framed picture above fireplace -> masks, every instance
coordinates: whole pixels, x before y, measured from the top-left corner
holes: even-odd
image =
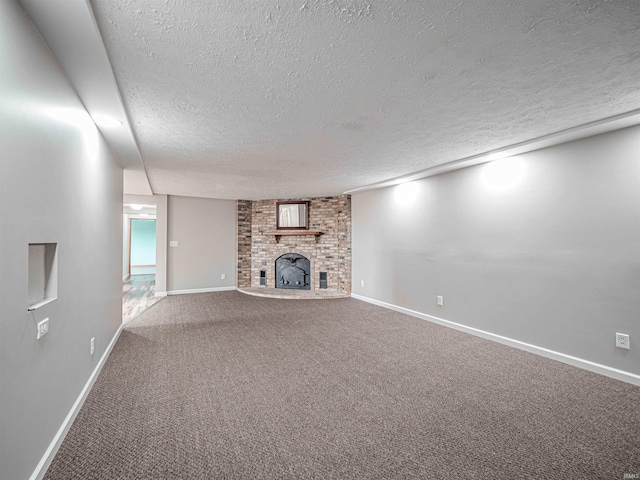
[[[277,206],[276,210],[277,214],[277,230],[298,229],[308,229],[309,207],[309,201],[291,201],[289,202],[277,202]]]

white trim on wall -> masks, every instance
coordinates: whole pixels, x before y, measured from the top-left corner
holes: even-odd
[[[64,439],[85,401],[108,357],[116,343],[125,325],[121,324],[112,339],[85,385],[44,454],[30,478],[30,480],[41,480],[44,476]]]
[[[419,312],[395,305],[364,296],[353,293],[350,295],[356,299],[402,313],[434,323],[493,341],[548,358],[632,384],[640,386],[640,376],[629,372],[617,369],[583,359],[558,352],[485,331]]]
[[[179,295],[183,294],[206,293],[212,292],[231,291],[237,290],[237,286],[226,286],[222,287],[201,288],[197,289],[175,290],[167,291],[165,294],[164,292],[156,293],[156,296]],[[164,295],[161,294],[164,293]]]

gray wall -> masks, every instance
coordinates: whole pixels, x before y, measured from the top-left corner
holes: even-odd
[[[127,214],[123,214],[123,240],[123,245],[122,272],[123,280],[129,275],[129,249],[130,227],[130,216]]]
[[[166,295],[167,287],[167,251],[168,247],[167,232],[168,217],[167,219],[168,195],[154,195],[157,209],[156,214],[156,274],[155,283],[156,295]]]
[[[640,126],[521,155],[522,177],[512,186],[489,184],[490,163],[416,181],[410,184],[356,194],[352,198],[353,232],[353,293],[636,374],[640,372]],[[631,351],[615,348],[615,332],[631,334]],[[444,307],[436,306],[436,295],[444,296]],[[401,192],[413,189],[413,201]]]
[[[21,480],[30,477],[75,402],[121,323],[122,313],[121,263],[122,259],[122,173],[58,65],[20,7],[11,2],[0,2],[0,89],[1,93],[0,214],[0,478]],[[34,312],[27,313],[28,243],[58,243],[58,299]],[[50,333],[36,341],[36,322],[50,317]],[[94,357],[90,355],[90,337],[97,339]]]
[[[167,228],[168,242],[179,241],[179,247],[167,247],[167,291],[172,291],[232,287],[236,285],[237,241],[237,224],[236,201],[174,196],[168,196],[168,223]],[[221,279],[222,274],[226,274],[226,279]]]

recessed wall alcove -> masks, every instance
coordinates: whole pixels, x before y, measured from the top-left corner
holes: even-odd
[[[238,288],[246,292],[246,289],[262,288],[268,291],[276,289],[276,260],[285,254],[296,254],[306,257],[310,263],[309,287],[311,295],[316,297],[348,296],[351,292],[351,199],[349,194],[335,197],[304,198],[298,199],[279,199],[252,201],[242,200],[238,201]],[[309,224],[307,229],[281,231],[277,229],[277,203],[286,201],[308,201]],[[320,272],[326,272],[326,288],[320,289]]]

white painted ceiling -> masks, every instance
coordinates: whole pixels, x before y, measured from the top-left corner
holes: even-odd
[[[482,1],[332,0],[188,0],[90,0],[152,190],[156,193],[234,199],[288,198],[332,195],[437,166],[635,110],[640,109],[640,2],[636,0],[486,0]]]

